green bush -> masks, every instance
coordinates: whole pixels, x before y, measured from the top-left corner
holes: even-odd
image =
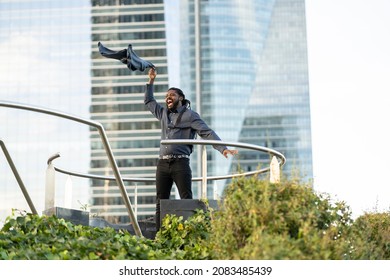
[[[261,181],[255,178],[236,180],[226,188],[220,211],[216,212],[212,221],[211,250],[215,259],[342,259],[349,258],[350,244],[349,238],[351,221],[349,208],[343,202],[332,203],[330,197],[324,194],[316,194],[310,186],[300,185],[293,181],[285,181],[278,184],[272,184],[267,181]]]
[[[202,210],[198,210],[195,214],[184,221],[182,216],[179,217],[175,215],[167,215],[163,221],[161,230],[157,232],[155,240],[158,245],[160,250],[167,256],[173,259],[184,260],[206,260],[211,258],[208,243],[211,228],[210,219],[210,212],[205,212]]]
[[[162,260],[175,259],[182,260],[197,259],[209,259],[208,248],[201,242],[208,239],[210,224],[210,216],[200,210],[184,222],[182,217],[169,215],[164,218],[162,228],[157,234],[154,241],[143,237],[137,237],[124,230],[117,231],[111,227],[99,228],[79,225],[75,225],[70,222],[60,219],[55,216],[41,216],[19,212],[9,217],[0,232],[0,260],[16,260],[20,259],[43,260],[47,259],[68,260],[78,260],[82,259],[91,260],[149,260],[158,259]]]
[[[19,259],[43,260],[47,259],[72,260],[87,259],[91,260],[104,259],[164,259],[159,250],[156,250],[155,243],[145,238],[139,238],[132,235],[125,231],[116,231],[112,228],[98,228],[73,224],[62,219],[52,216],[41,216],[30,214],[21,214],[20,216],[8,218],[0,232],[0,259],[16,260]]]
[[[383,213],[367,213],[357,218],[352,228],[353,230],[352,238],[354,239],[354,247],[352,253],[354,259],[375,260],[390,260],[390,212],[385,212]]]
[[[326,260],[349,259],[390,259],[390,213],[367,213],[353,221],[349,207],[343,202],[333,201],[328,194],[316,193],[311,186],[292,181],[285,180],[278,184],[274,184],[254,178],[241,178],[234,181],[226,188],[218,210],[198,211],[187,220],[173,215],[167,215],[162,222],[162,226],[154,240],[134,236],[125,231],[117,231],[112,228],[97,228],[73,224],[57,217],[41,216],[23,213],[16,213],[7,219],[0,233],[0,259],[57,259],[64,260],[93,259],[164,260],[170,259],[185,260],[231,259],[295,259],[299,260],[312,259]]]

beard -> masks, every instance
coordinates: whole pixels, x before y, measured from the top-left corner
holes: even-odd
[[[176,110],[178,108],[179,104],[180,101],[178,100],[170,100],[173,102],[168,103],[167,101],[166,105],[169,110]]]

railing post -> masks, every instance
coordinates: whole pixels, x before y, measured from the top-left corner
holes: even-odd
[[[138,194],[138,185],[139,184],[135,183],[134,196],[134,203],[135,215],[137,219],[138,217],[138,198],[137,200]]]
[[[122,178],[117,164],[116,162],[111,148],[107,137],[105,133],[104,128],[101,124],[97,128],[99,132],[104,147],[116,179],[119,188],[130,218],[130,220],[133,226],[135,233],[138,237],[142,237],[142,233],[138,222],[135,214],[132,208],[132,206]]]
[[[45,210],[47,210],[54,207],[55,205],[55,169],[52,163],[53,160],[61,156],[58,152],[48,159],[47,164],[46,176],[45,189]]]
[[[280,167],[278,162],[275,156],[273,156],[270,165],[270,183],[274,183],[276,184],[280,182]]]
[[[202,145],[202,183],[202,199],[206,199],[207,197],[207,154],[206,145]]]

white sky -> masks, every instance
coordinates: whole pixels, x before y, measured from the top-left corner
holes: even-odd
[[[385,211],[390,210],[390,185],[386,175],[389,169],[390,150],[388,146],[390,142],[389,128],[390,108],[390,0],[306,0],[306,7],[308,42],[313,148],[314,186],[317,190],[329,193],[338,200],[344,200],[352,209],[354,217],[372,210]]]

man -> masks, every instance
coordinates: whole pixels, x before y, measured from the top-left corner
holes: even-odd
[[[200,118],[199,114],[191,110],[189,107],[190,102],[185,97],[184,93],[178,88],[170,88],[167,93],[165,98],[166,108],[157,103],[153,94],[153,87],[154,81],[157,75],[155,68],[151,68],[148,73],[149,81],[146,87],[144,103],[156,118],[161,121],[161,126],[162,132],[161,139],[194,139],[196,133],[202,138],[210,140],[221,140],[215,132]],[[160,145],[159,157],[156,174],[156,226],[158,231],[160,227],[160,199],[169,199],[173,183],[177,186],[179,193],[181,199],[192,199],[192,172],[189,159],[192,152],[192,145]],[[214,148],[219,151],[227,158],[229,154],[233,155],[237,154],[237,150],[229,150],[225,145],[215,145]]]

